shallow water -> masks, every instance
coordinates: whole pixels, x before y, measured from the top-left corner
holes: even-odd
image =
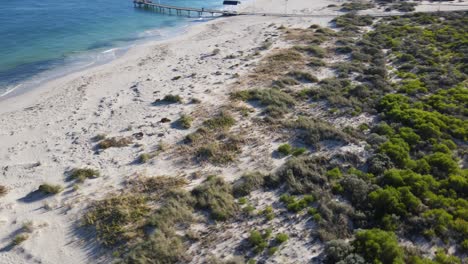
[[[176,16],[169,16],[134,8],[131,0],[24,0],[20,1],[3,1],[0,5],[0,96],[7,94],[15,87],[34,86],[46,80],[80,69],[111,60],[123,53],[136,42],[151,39],[163,39],[174,35],[183,33],[186,27],[199,19]],[[221,8],[222,1],[216,0],[164,0],[160,3],[182,6],[213,8]]]

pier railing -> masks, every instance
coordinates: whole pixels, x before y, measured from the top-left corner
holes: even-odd
[[[168,5],[163,4],[153,3],[147,0],[136,0],[132,3],[134,3],[135,7],[138,7],[147,9],[151,9],[158,12],[171,14],[174,12],[175,15],[184,15],[190,16],[194,13],[201,17],[206,13],[212,15],[210,16],[219,15],[230,16],[244,14],[246,13],[239,13],[235,11],[220,10],[212,9],[198,8],[184,7]]]

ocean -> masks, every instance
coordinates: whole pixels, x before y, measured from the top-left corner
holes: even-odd
[[[132,0],[32,0],[12,1],[2,0],[0,7],[0,99],[12,94],[18,90],[36,86],[48,80],[59,77],[71,72],[107,62],[119,56],[131,47],[141,41],[163,39],[183,33],[189,25],[206,20],[193,17],[171,16],[136,8],[134,8]],[[182,6],[212,8],[222,8],[222,0],[161,0],[163,4]]]

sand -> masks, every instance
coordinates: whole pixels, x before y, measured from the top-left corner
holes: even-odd
[[[195,127],[210,113],[215,112],[221,105],[226,104],[231,87],[238,82],[237,75],[243,76],[248,73],[265,53],[258,56],[251,56],[267,37],[273,37],[277,33],[271,24],[304,27],[313,24],[327,26],[332,17],[309,18],[248,16],[223,18],[191,27],[185,34],[169,40],[147,43],[131,49],[127,54],[109,63],[59,78],[18,96],[0,102],[0,184],[10,189],[6,196],[0,198],[0,263],[10,264],[35,263],[95,263],[97,251],[88,241],[75,231],[83,211],[90,201],[98,199],[119,188],[124,180],[136,174],[153,175],[187,175],[200,171],[214,171],[230,180],[255,166],[254,152],[241,158],[241,162],[227,167],[216,167],[208,165],[195,165],[176,156],[169,151],[145,164],[134,164],[139,154],[155,150],[161,142],[169,146],[174,146],[194,129],[184,130],[177,129],[172,122],[161,124],[160,119],[167,118],[174,122],[183,113],[196,115]],[[289,0],[287,12],[308,14],[336,12],[326,6],[342,2],[323,0],[317,1]],[[92,138],[100,134],[109,136],[132,137],[136,145],[124,148],[113,148],[97,152]],[[92,167],[101,171],[102,176],[96,179],[88,180],[76,190],[66,178],[66,171],[78,167]],[[284,1],[268,0],[258,0],[244,5],[245,10],[261,12],[283,12],[285,8]],[[45,197],[30,194],[44,182],[63,185],[66,189],[58,195]],[[10,242],[21,230],[24,224],[31,221],[34,227],[28,239],[19,246],[13,247]],[[153,105],[154,101],[168,94],[179,94],[183,99],[183,104]],[[270,160],[265,162],[271,170],[281,165],[282,160]],[[277,147],[277,143],[271,142],[261,146],[266,153]],[[189,103],[192,98],[200,99],[200,104]],[[136,133],[143,133],[141,139],[134,138]],[[278,43],[274,48],[281,48],[282,43]]]

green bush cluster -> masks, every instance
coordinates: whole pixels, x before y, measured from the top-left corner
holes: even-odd
[[[232,194],[232,186],[224,181],[221,177],[211,176],[206,179],[207,180],[200,185],[193,189],[192,193],[196,200],[196,206],[202,209],[209,211],[210,215],[214,220],[218,220],[222,221],[234,216],[239,210],[237,203],[236,203]]]

